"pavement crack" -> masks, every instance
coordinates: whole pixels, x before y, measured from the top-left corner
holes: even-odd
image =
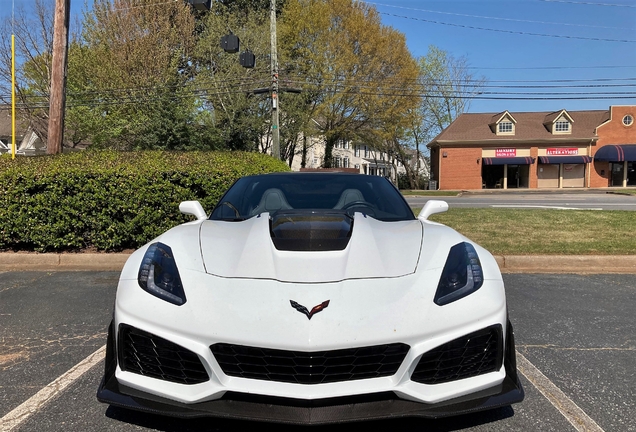
[[[609,351],[616,351],[625,352],[636,351],[636,347],[632,346],[624,347],[586,347],[588,348],[580,347],[562,347],[557,345],[551,344],[540,344],[532,345],[526,344],[528,345],[517,345],[518,348],[525,349],[530,349],[534,348],[543,349],[550,349],[560,351]]]
[[[28,360],[34,356],[41,359],[45,359],[59,354],[66,351],[71,348],[84,347],[89,347],[102,344],[106,337],[107,332],[99,332],[94,334],[87,334],[71,336],[56,335],[48,338],[28,338],[0,337],[0,371],[4,371],[9,369],[19,363]]]
[[[0,293],[2,293],[8,291],[12,289],[31,286],[35,285],[39,280],[47,276],[45,275],[38,275],[38,276],[27,280],[23,279],[22,279],[11,284],[0,288]]]

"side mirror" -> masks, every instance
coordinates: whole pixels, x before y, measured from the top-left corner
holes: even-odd
[[[196,216],[197,220],[202,220],[207,219],[207,215],[205,211],[199,201],[185,201],[180,203],[179,208],[180,212],[184,214]]]
[[[447,202],[439,200],[428,200],[418,215],[418,219],[425,221],[433,214],[440,213],[448,211],[449,207]]]

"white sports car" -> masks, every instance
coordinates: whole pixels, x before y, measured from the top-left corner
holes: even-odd
[[[104,403],[148,412],[183,417],[208,416],[303,424],[320,424],[394,417],[440,417],[500,407],[521,401],[525,395],[517,375],[512,327],[508,319],[504,287],[498,266],[491,254],[450,228],[427,220],[430,215],[449,209],[444,201],[429,201],[416,218],[401,194],[388,180],[376,176],[336,173],[285,173],[242,177],[227,191],[209,217],[197,201],[182,202],[180,210],[198,219],[171,229],[132,254],[120,275],[113,320],[109,329],[105,374],[96,396]]]

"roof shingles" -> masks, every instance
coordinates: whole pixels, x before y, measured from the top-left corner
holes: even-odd
[[[547,117],[556,113],[544,112],[530,112],[510,113],[516,120],[515,135],[497,135],[490,127],[493,118],[502,114],[488,113],[466,113],[461,115],[427,145],[443,144],[444,142],[479,141],[508,141],[512,140],[519,141],[544,141],[570,139],[574,140],[585,139],[597,139],[595,129],[609,117],[609,110],[592,110],[590,111],[574,111],[568,112],[573,121],[571,134],[564,135],[562,134],[554,135],[544,124]],[[559,110],[556,114],[563,112]]]

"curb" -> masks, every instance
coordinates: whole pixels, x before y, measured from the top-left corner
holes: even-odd
[[[520,255],[510,255],[508,256],[495,256],[495,257],[502,273],[536,273],[559,274],[569,273],[582,274],[636,274],[636,256],[632,255],[595,255],[591,256],[579,255],[572,256],[562,255],[530,255],[526,256]]]
[[[564,273],[587,274],[636,274],[636,255],[593,255],[589,256],[581,255],[574,256],[560,255],[494,255],[502,273],[540,273],[555,274]],[[0,254],[0,271],[121,271],[130,253],[66,253],[62,254],[48,253],[21,253],[7,252]]]
[[[16,253],[8,252],[6,253],[0,253],[0,271],[121,271],[126,261],[131,254],[127,253],[67,253],[63,254],[49,253]]]

